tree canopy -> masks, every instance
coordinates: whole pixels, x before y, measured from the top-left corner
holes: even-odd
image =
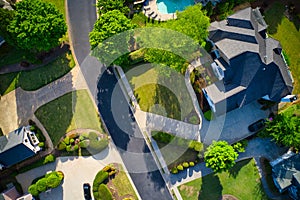
[[[66,33],[67,27],[62,14],[57,10],[53,4],[49,3],[39,0],[22,0],[16,4],[16,8],[15,15],[13,19],[10,23],[8,27],[8,31],[12,34],[19,48],[27,50],[31,50],[39,52],[42,51],[48,51],[59,44],[59,39]]]
[[[125,4],[125,0],[98,0],[96,6],[98,9],[98,13],[101,17],[101,15],[106,13],[106,12],[114,10],[118,10],[123,13],[126,14],[128,14],[130,10],[129,9],[128,7],[123,4]]]
[[[296,116],[290,115],[286,113],[281,113],[275,117],[276,118],[271,121],[267,122],[267,126],[265,130],[267,134],[271,136],[276,143],[279,143],[284,145],[288,147],[293,147],[298,150],[300,149],[300,118]]]
[[[206,152],[204,154],[204,159],[207,167],[211,168],[215,172],[219,173],[220,172],[226,171],[233,167],[238,156],[238,155],[237,151],[236,153],[233,147],[229,145],[226,141],[213,141],[213,143],[208,147]]]
[[[8,33],[8,27],[11,21],[13,20],[14,16],[14,11],[9,10],[1,8],[0,9],[0,22],[1,20],[0,27],[0,34],[6,41],[8,43],[12,45],[16,44],[14,42],[14,40],[12,35],[9,31]]]
[[[111,37],[116,34],[132,29],[136,27],[136,25],[132,24],[130,20],[122,13],[118,10],[112,10],[114,11],[109,11],[105,14],[101,15],[94,25],[94,27],[92,31],[89,36],[90,38],[90,42],[92,49],[99,45],[100,44],[105,40]]]

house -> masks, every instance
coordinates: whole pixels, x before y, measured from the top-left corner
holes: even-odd
[[[11,185],[13,186],[11,186],[7,189],[5,191],[1,192],[0,199],[1,200],[15,200],[21,196],[19,192],[16,190],[15,186]]]
[[[287,191],[292,198],[296,200],[300,199],[300,154],[298,153],[296,154],[292,152],[288,152],[281,157],[269,163],[272,167],[272,174],[274,182],[280,193]]]
[[[291,94],[293,87],[293,83],[292,78],[282,54],[282,48],[280,44],[277,40],[267,37],[266,31],[267,25],[258,9],[246,8],[230,16],[226,20],[211,23],[209,30],[209,39],[213,44],[214,55],[215,59],[211,66],[215,74],[219,79],[215,82],[202,90],[212,110],[216,115],[220,115],[255,101],[263,97],[271,101],[278,102],[284,97]]]
[[[39,141],[34,132],[30,131],[30,126],[23,126],[16,130],[11,132],[7,135],[0,137],[0,165],[2,165],[2,167],[9,167],[35,155],[36,155],[37,152],[41,150],[39,146],[38,147]]]

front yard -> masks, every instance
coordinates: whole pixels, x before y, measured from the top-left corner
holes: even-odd
[[[253,159],[250,159],[238,162],[230,171],[229,173],[210,174],[204,177],[200,178],[179,186],[178,188],[182,197],[184,200],[219,199],[222,197],[220,196],[227,194],[232,195],[239,199],[243,200],[245,199],[250,200],[255,199],[260,200],[267,199],[266,195],[263,190],[257,168],[255,163]]]
[[[100,119],[94,107],[93,103],[88,94],[86,90],[80,90],[74,92],[68,93],[63,96],[56,99],[44,105],[37,110],[35,114],[47,130],[50,137],[54,145],[57,145],[61,137],[65,135],[69,131],[80,128],[84,128],[93,129],[102,133],[104,133],[101,127]]]
[[[300,35],[300,28],[299,30],[300,22],[300,18],[295,16],[291,22],[284,14],[285,9],[285,5],[280,3],[275,3],[264,13],[266,22],[268,25],[268,35],[280,41],[281,45],[288,56],[290,61],[290,68],[292,72],[293,77],[295,81],[294,89],[293,94],[299,94],[300,92]]]
[[[150,67],[138,66],[126,73],[127,78],[133,90],[141,109],[144,111],[149,112],[160,115],[179,120],[184,120],[186,121],[193,116],[196,116],[194,108],[190,97],[184,81],[184,77],[180,74],[174,71],[170,72],[169,76],[161,74],[158,68]]]
[[[21,87],[22,89],[30,91],[38,89],[44,86],[61,77],[70,71],[74,66],[71,61],[72,60],[71,56],[71,52],[68,52],[58,57],[55,61],[53,61],[46,65],[32,70],[27,71],[13,72],[15,73],[0,74],[0,78],[1,82],[0,87],[0,95],[4,95],[12,91],[18,87]]]

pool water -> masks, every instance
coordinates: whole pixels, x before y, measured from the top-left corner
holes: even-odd
[[[157,4],[158,11],[163,14],[171,14],[176,12],[177,11],[183,11],[187,6],[195,4],[193,0],[157,0],[156,4]]]

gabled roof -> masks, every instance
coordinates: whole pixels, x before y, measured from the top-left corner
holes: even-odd
[[[211,87],[206,89],[209,97],[217,102],[223,102],[227,97],[227,105],[228,111],[246,104],[258,99],[268,94],[271,100],[276,101],[280,101],[282,97],[292,93],[293,87],[293,81],[281,54],[282,48],[277,40],[270,38],[266,38],[266,30],[267,26],[258,8],[254,9],[249,7],[230,16],[225,20],[218,22],[213,22],[209,29],[209,39],[214,42],[221,55],[220,62],[223,61],[222,66],[225,66],[223,83],[217,84],[224,84],[224,89],[228,88],[232,91],[230,96],[234,97],[229,100],[227,95],[219,96],[223,91],[217,91],[219,87],[209,86]],[[231,88],[235,84],[236,89]],[[224,61],[228,64],[223,65]],[[240,89],[242,86],[244,89]],[[228,92],[229,90],[224,91]]]
[[[11,166],[24,160],[35,155],[35,154],[39,149],[39,147],[33,147],[27,134],[31,132],[30,131],[29,127],[22,127],[12,132],[11,132],[6,136],[4,136],[0,137],[0,164],[1,164],[7,167]]]
[[[296,178],[298,177],[300,170],[300,154],[296,154],[290,153],[292,154],[284,154],[283,156],[276,160],[270,163],[272,167],[274,181],[279,190],[282,191],[286,190],[292,183],[293,176],[296,174]]]

